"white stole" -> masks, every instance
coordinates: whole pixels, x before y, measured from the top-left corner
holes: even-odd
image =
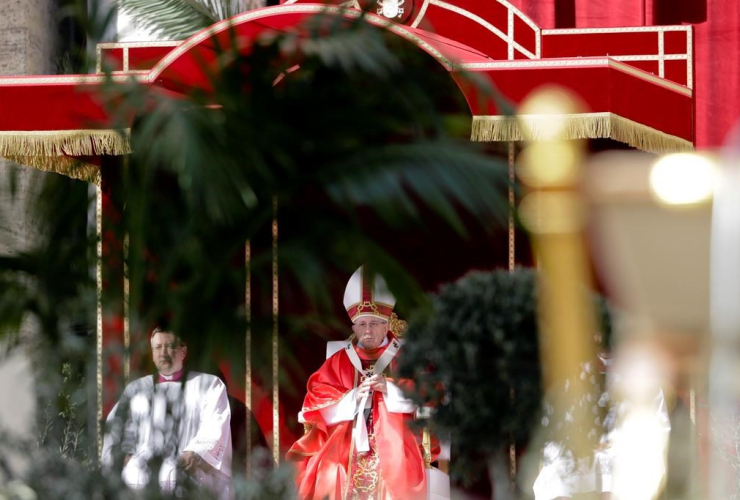
[[[362,397],[360,401],[352,433],[357,451],[364,452],[370,451],[367,428],[364,416],[364,409],[371,394]],[[397,339],[393,340],[376,362],[373,367],[372,374],[381,374],[390,363],[397,353],[401,346],[401,342]],[[344,349],[352,364],[361,375],[365,374],[359,356],[355,350],[351,341],[349,341]]]

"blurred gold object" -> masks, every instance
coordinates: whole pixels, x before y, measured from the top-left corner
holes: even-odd
[[[402,337],[406,329],[407,325],[406,321],[399,318],[394,311],[389,318],[389,330],[398,338]]]
[[[532,188],[563,187],[573,186],[579,179],[579,165],[582,153],[580,148],[574,147],[571,141],[543,141],[534,142],[521,152],[518,172],[520,180]]]
[[[554,404],[574,419],[570,429],[584,429],[594,422],[586,407],[573,404],[588,393],[579,375],[581,363],[595,359],[596,318],[586,290],[591,289],[590,260],[583,242],[586,224],[595,249],[594,262],[619,309],[624,311],[617,326],[620,343],[613,367],[622,382],[608,391],[619,412],[616,431],[604,445],[612,448],[614,468],[610,490],[614,500],[649,500],[657,498],[666,485],[668,436],[665,418],[676,397],[688,396],[702,365],[702,340],[709,329],[709,248],[712,209],[709,203],[715,195],[717,174],[711,159],[691,154],[676,154],[661,158],[636,152],[599,155],[584,169],[579,168],[584,156],[582,142],[567,140],[569,127],[566,115],[581,112],[577,100],[558,89],[547,88],[526,100],[521,113],[546,119],[522,120],[522,133],[532,139],[520,156],[517,172],[529,189],[519,206],[521,219],[530,232],[543,279],[539,298],[545,390],[561,388],[567,380],[571,386]],[[695,475],[696,453],[695,432],[685,432],[671,446],[691,456],[679,474],[687,485]],[[553,439],[566,443],[575,456],[588,457],[595,451],[584,434],[567,436],[562,429]],[[692,498],[685,489],[670,491],[671,497]]]
[[[585,223],[585,215],[582,200],[572,193],[559,191],[535,191],[525,196],[520,203],[519,211],[520,217],[523,223],[531,233],[539,235],[548,234],[559,234],[575,232],[579,232]]]
[[[431,468],[432,457],[431,452],[431,438],[429,429],[426,426],[423,431],[422,440],[423,452],[424,456],[423,456],[425,468]]]
[[[572,429],[586,429],[592,425],[593,417],[586,405],[576,404],[586,395],[588,382],[580,376],[583,363],[595,358],[593,337],[596,331],[595,316],[587,292],[592,286],[587,264],[588,260],[583,245],[582,230],[584,223],[582,204],[578,190],[581,174],[579,165],[583,155],[583,141],[567,140],[567,115],[581,111],[579,100],[563,89],[547,86],[526,99],[521,110],[523,114],[545,115],[549,119],[539,122],[539,129],[529,137],[539,138],[527,144],[521,156],[518,171],[529,192],[520,203],[520,214],[525,225],[531,233],[537,260],[541,268],[542,281],[539,294],[540,322],[547,327],[542,328],[542,353],[545,390],[561,389],[568,383],[568,390],[554,403],[562,414],[569,413],[573,419]],[[590,456],[593,450],[584,431],[570,436],[555,436],[558,441],[570,443],[570,448],[576,457]],[[522,125],[526,137],[528,128]]]
[[[584,111],[584,106],[579,97],[567,89],[554,85],[546,85],[535,91],[526,98],[519,110],[519,116],[538,116],[539,120],[535,123],[527,120],[519,120],[525,141],[532,142],[536,140],[561,142],[569,139],[568,129],[570,122],[568,116]]]

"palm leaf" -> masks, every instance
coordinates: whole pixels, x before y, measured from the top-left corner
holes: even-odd
[[[308,21],[307,28],[315,35],[292,42],[300,45],[302,53],[310,57],[317,57],[325,67],[336,67],[347,73],[354,71],[361,71],[388,78],[389,73],[400,70],[402,66],[398,56],[387,42],[384,32],[369,25],[361,18],[348,26],[343,25],[344,19],[334,15],[323,14],[316,16]],[[316,33],[327,32],[332,36],[317,36]],[[298,33],[291,36],[298,38]]]
[[[414,196],[436,213],[462,235],[467,234],[456,206],[483,221],[501,221],[508,207],[502,194],[506,187],[503,164],[499,161],[493,160],[452,142],[437,140],[401,145],[389,145],[366,151],[330,166],[326,171],[331,179],[326,179],[328,193],[339,207],[371,206],[388,224],[407,222],[417,216],[417,209],[413,200]]]
[[[116,0],[121,11],[131,16],[135,25],[165,38],[178,40],[187,38],[199,31],[219,21],[227,18],[235,13],[240,3],[227,0]]]

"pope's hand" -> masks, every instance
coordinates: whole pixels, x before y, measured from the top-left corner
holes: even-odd
[[[387,391],[387,383],[385,377],[379,374],[376,374],[367,379],[366,381],[369,382],[370,387],[373,391],[377,391],[386,395]]]
[[[368,382],[369,379],[365,379],[357,389],[356,394],[356,401],[359,401],[364,397],[369,395],[371,390],[370,384]]]
[[[388,394],[388,382],[386,382],[385,377],[381,375],[374,375],[369,379],[372,381],[370,387],[375,391],[377,391],[383,394]]]
[[[369,395],[373,390],[385,394],[387,393],[387,383],[384,376],[376,374],[365,379],[360,385],[356,393],[356,400],[360,401],[364,396]]]
[[[202,457],[196,453],[192,451],[186,451],[178,458],[178,465],[187,472],[192,473],[203,463]]]

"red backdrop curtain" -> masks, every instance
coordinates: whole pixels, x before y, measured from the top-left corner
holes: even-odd
[[[510,2],[532,18],[543,28],[575,28],[692,24],[696,27],[694,43],[697,145],[701,148],[721,145],[725,136],[740,117],[740,2],[724,0],[510,0]]]

